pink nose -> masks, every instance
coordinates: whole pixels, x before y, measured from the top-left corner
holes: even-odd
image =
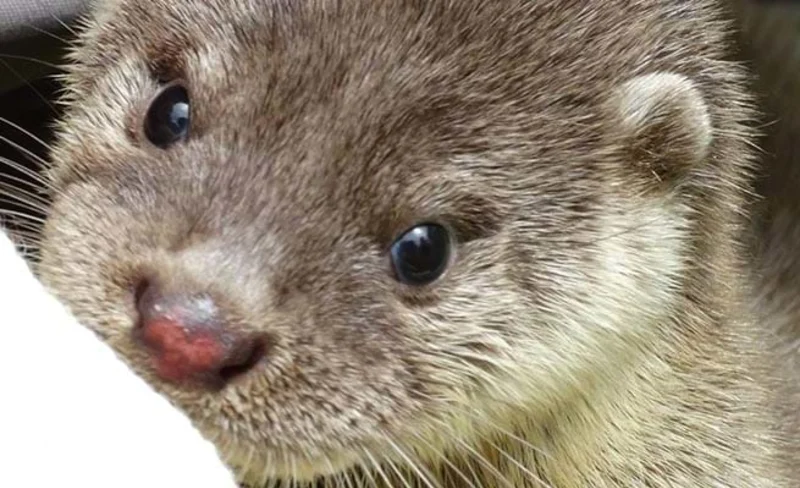
[[[225,317],[211,297],[206,294],[163,294],[159,287],[149,282],[143,282],[137,291],[137,302],[139,321],[135,333],[137,340],[144,344],[151,358],[154,371],[163,380],[178,384],[197,384],[210,389],[222,388],[234,378],[248,372],[261,361],[265,353],[265,343],[263,338],[226,323]]]

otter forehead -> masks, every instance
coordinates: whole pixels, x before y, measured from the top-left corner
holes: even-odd
[[[132,103],[148,92],[144,75],[163,79],[188,78],[197,101],[197,122],[208,132],[237,129],[239,136],[276,146],[296,120],[303,121],[306,134],[291,133],[293,144],[356,132],[362,140],[350,140],[348,149],[373,149],[377,142],[438,157],[453,150],[474,151],[519,143],[523,133],[530,140],[530,130],[539,126],[540,146],[560,145],[573,134],[565,120],[582,115],[588,102],[619,81],[619,75],[656,49],[669,53],[674,32],[659,33],[659,19],[649,1],[622,9],[584,9],[581,4],[542,2],[434,2],[426,5],[409,2],[289,2],[153,2],[139,1],[111,3],[86,38],[74,65],[71,89],[82,97],[98,91],[124,97],[114,104]],[[636,44],[636,32],[645,29],[663,46]]]
[[[71,163],[55,171],[83,171],[84,177],[109,178],[135,207],[143,195],[154,194],[186,216],[180,200],[203,200],[205,213],[224,215],[227,228],[239,220],[249,223],[279,216],[285,221],[338,224],[343,230],[358,223],[381,242],[421,218],[460,219],[465,232],[485,233],[517,205],[508,188],[538,179],[550,200],[560,192],[578,200],[589,192],[576,192],[572,180],[591,174],[597,106],[605,85],[616,81],[612,65],[600,68],[582,53],[587,49],[603,50],[614,36],[585,30],[593,21],[575,15],[608,16],[611,9],[585,14],[578,5],[555,9],[523,2],[500,6],[399,3],[379,7],[370,2],[226,3],[224,13],[212,2],[129,2],[111,3],[100,15],[104,21],[88,34],[72,71],[74,100],[60,159]],[[185,79],[192,103],[192,140],[165,153],[149,153],[136,145],[135,135],[144,108],[163,80]],[[595,79],[590,88],[578,81],[588,73]],[[633,60],[635,48],[617,46],[626,56]],[[497,17],[496,25],[484,26],[483,17]],[[535,184],[523,198],[536,199]]]
[[[585,118],[597,109],[595,102],[621,81],[643,71],[694,69],[682,49],[690,39],[711,53],[716,47],[691,24],[705,22],[703,5],[681,10],[652,1],[610,3],[606,9],[588,8],[581,2],[375,2],[363,1],[250,2],[150,1],[101,2],[98,16],[75,55],[69,78],[75,104],[100,96],[101,113],[90,114],[94,120],[117,129],[131,110],[152,95],[156,80],[185,78],[191,86],[196,133],[235,139],[244,146],[273,151],[290,146],[296,151],[324,151],[335,160],[338,153],[347,153],[349,169],[362,151],[374,157],[359,159],[369,165],[390,150],[410,162],[394,169],[420,169],[454,154],[517,149],[522,145],[547,157],[571,147],[592,129]],[[680,23],[668,19],[683,16]]]
[[[377,4],[366,1],[321,0],[296,2],[276,1],[254,2],[247,1],[213,2],[186,0],[172,2],[138,0],[102,2],[90,33],[84,39],[86,47],[76,61],[89,78],[119,64],[120,59],[131,57],[146,59],[152,69],[171,76],[200,61],[211,62],[206,68],[221,68],[221,73],[202,71],[211,81],[216,77],[236,86],[262,84],[261,96],[287,78],[296,79],[298,88],[290,98],[297,101],[314,97],[334,98],[331,91],[355,83],[362,89],[372,85],[412,94],[417,88],[437,82],[448,86],[454,95],[467,87],[472,95],[508,95],[511,88],[529,87],[522,94],[528,103],[546,102],[553,97],[536,89],[559,87],[559,91],[575,91],[575,85],[584,85],[582,92],[597,90],[573,76],[592,72],[591,80],[597,84],[619,75],[619,68],[653,61],[642,56],[678,59],[686,39],[699,37],[695,28],[708,21],[708,3],[680,7],[651,0],[632,2],[612,0],[603,9],[591,8],[581,2],[537,1],[465,2],[392,2]],[[716,30],[707,32],[708,40],[720,35]],[[686,36],[684,40],[673,38],[677,33]]]

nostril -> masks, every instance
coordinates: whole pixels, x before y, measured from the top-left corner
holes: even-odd
[[[135,283],[133,287],[133,302],[137,310],[141,316],[144,306],[144,301],[148,293],[151,288],[151,284],[150,280],[146,278],[142,278]]]
[[[223,383],[227,383],[239,376],[246,373],[255,367],[258,363],[262,361],[266,354],[267,346],[266,340],[262,338],[257,338],[243,346],[240,353],[232,355],[228,361],[226,361],[218,371],[219,378]]]
[[[149,280],[145,279],[141,279],[135,286],[134,291],[134,297],[136,302],[138,303],[149,287]]]

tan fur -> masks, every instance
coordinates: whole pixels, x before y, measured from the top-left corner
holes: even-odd
[[[71,60],[64,118],[50,176],[57,193],[45,230],[40,275],[82,321],[108,341],[135,369],[189,413],[251,486],[280,479],[302,481],[323,475],[330,486],[368,485],[462,487],[795,487],[800,481],[778,423],[773,357],[760,328],[749,313],[740,247],[752,157],[750,123],[755,120],[742,69],[727,59],[728,31],[713,1],[395,1],[101,0]],[[259,368],[217,393],[177,388],[157,381],[130,333],[136,319],[131,288],[144,275],[156,276],[174,288],[211,293],[239,326],[268,334],[274,345]],[[457,230],[459,240],[453,264],[438,282],[418,290],[401,285],[391,277],[386,249],[400,231],[423,219],[441,219]],[[194,125],[189,142],[159,152],[142,141],[140,120],[161,79],[185,78],[192,93]]]

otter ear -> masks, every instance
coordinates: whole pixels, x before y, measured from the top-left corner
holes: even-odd
[[[712,133],[709,108],[696,84],[685,76],[673,73],[662,72],[639,76],[621,84],[611,97],[611,129],[626,155],[640,168],[664,182],[673,181],[680,178],[707,158],[712,140]]]

